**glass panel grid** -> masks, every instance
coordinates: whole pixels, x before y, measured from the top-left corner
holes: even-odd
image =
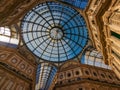
[[[49,65],[51,64],[46,63],[42,63],[38,65],[36,77],[36,90],[42,90],[40,89],[44,90],[48,90],[49,87],[52,82],[53,79],[57,71],[57,68],[53,66]]]
[[[99,52],[93,48],[92,47],[88,47],[84,52],[82,56],[81,61],[82,64],[86,64],[99,67],[109,69],[111,68],[107,65],[106,66],[103,60],[103,58],[100,52]]]
[[[57,62],[61,62],[66,60],[74,58],[78,55],[79,55],[82,50],[85,46],[88,40],[88,31],[86,27],[86,24],[83,18],[77,11],[70,7],[54,2],[45,2],[47,3],[40,4],[38,5],[26,14],[21,23],[22,32],[23,36],[23,39],[25,43],[30,50],[32,52],[41,59],[51,61]]]
[[[88,1],[89,0],[58,0],[64,2],[65,2],[72,5],[81,9],[85,9],[86,5],[87,7]]]

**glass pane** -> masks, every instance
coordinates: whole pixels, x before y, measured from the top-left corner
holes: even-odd
[[[65,2],[72,5],[81,9],[83,9],[87,6],[88,2],[88,0],[58,0],[64,2]]]
[[[49,87],[57,71],[57,68],[53,66],[49,65],[51,64],[46,63],[42,63],[38,65],[36,77],[36,90],[45,89],[43,90],[48,90]]]
[[[84,51],[81,61],[82,64],[86,64],[99,67],[109,69],[111,68],[107,65],[105,65],[103,59],[102,54],[95,49],[91,47],[89,47]]]

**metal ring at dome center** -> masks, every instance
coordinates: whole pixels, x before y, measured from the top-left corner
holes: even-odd
[[[56,39],[57,40],[62,39],[63,35],[63,31],[59,28],[55,28],[57,27],[53,28],[54,29],[50,30],[50,36],[52,39]]]

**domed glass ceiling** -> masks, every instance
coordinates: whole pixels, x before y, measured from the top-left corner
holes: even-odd
[[[47,60],[50,61],[59,62],[71,59],[80,54],[80,53],[86,44],[88,39],[88,31],[87,31],[85,22],[83,18],[77,11],[70,7],[54,2],[48,2],[40,4],[39,4],[26,14],[22,21],[21,25],[23,38],[24,42],[26,45],[31,51],[32,52],[41,59]]]

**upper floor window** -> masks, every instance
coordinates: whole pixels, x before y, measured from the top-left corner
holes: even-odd
[[[17,47],[17,46],[19,42],[17,31],[13,31],[9,28],[7,26],[5,27],[0,27],[0,45],[5,46],[13,47]]]
[[[111,31],[111,35],[119,39],[120,39],[120,34],[119,34],[115,32]]]
[[[1,27],[0,28],[0,35],[10,36],[11,34],[10,33],[10,29],[9,28]]]

